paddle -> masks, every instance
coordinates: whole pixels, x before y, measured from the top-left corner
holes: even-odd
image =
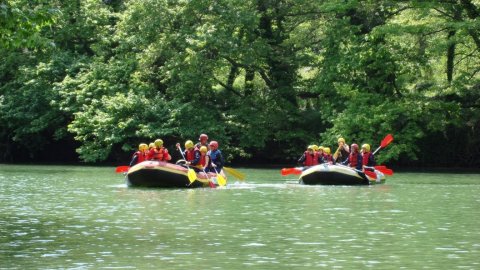
[[[376,170],[382,172],[384,174],[389,175],[393,175],[393,170],[389,169],[386,166],[380,165],[371,167],[365,166],[365,168],[373,170]]]
[[[284,176],[291,174],[295,174],[298,175],[302,173],[302,169],[300,168],[282,168],[281,170],[281,174]]]
[[[380,149],[384,148],[390,144],[393,140],[394,139],[392,134],[388,134],[388,136],[387,134],[383,140],[382,140],[380,145],[373,153],[374,156]]]
[[[377,166],[374,166],[375,169],[381,172],[386,175],[391,175],[389,176],[393,175],[393,170],[389,169],[385,166],[381,165]]]
[[[362,172],[366,173],[364,174],[372,178],[376,179],[377,177],[376,173],[372,171],[366,170]]]
[[[116,173],[124,173],[128,172],[128,171],[130,167],[128,166],[117,166],[115,170]]]
[[[216,188],[215,184],[211,181],[209,177],[204,168],[203,166],[202,169],[202,170],[206,177],[207,177],[209,185],[211,188]]]
[[[187,167],[188,171],[187,176],[191,184],[192,183],[196,180],[196,174],[194,170],[190,168],[187,164],[185,164]],[[186,160],[184,155],[183,153],[180,145],[178,145],[178,149],[180,152],[183,158],[184,159]]]
[[[226,179],[220,174],[218,172],[216,168],[217,167],[213,167],[216,173],[217,181],[217,183],[221,186],[225,186],[226,184]]]
[[[245,179],[245,175],[237,170],[229,167],[223,167],[223,168],[226,172],[230,174],[236,178],[242,181]]]

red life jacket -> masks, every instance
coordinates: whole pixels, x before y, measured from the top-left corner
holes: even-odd
[[[312,155],[307,151],[305,151],[305,157],[304,166],[313,166],[318,164],[318,153],[316,152],[312,153],[314,154]]]
[[[146,152],[138,151],[134,153],[134,156],[137,155],[137,163],[138,163],[145,161],[147,159],[147,155]]]
[[[199,165],[203,166],[204,168],[206,165],[206,155],[201,155],[200,160],[198,164]]]
[[[373,153],[369,152],[367,153],[363,153],[362,158],[362,165],[364,166],[368,166],[369,159],[372,154]]]
[[[138,158],[137,163],[139,163],[145,161],[147,158],[147,153],[145,152],[137,151],[137,154]]]
[[[167,161],[168,159],[168,151],[167,153],[163,147],[159,149],[155,148],[150,152],[150,159],[161,161]]]
[[[353,153],[353,152],[349,155],[349,159],[350,167],[356,167],[359,161],[358,160],[358,153]]]
[[[193,149],[191,150],[186,150],[186,157],[185,155],[186,161],[193,161],[195,158],[195,150]]]

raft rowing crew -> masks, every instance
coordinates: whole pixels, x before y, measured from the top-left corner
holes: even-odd
[[[204,171],[205,172],[210,172],[221,171],[224,165],[224,159],[222,153],[219,149],[219,145],[217,141],[212,141],[208,144],[208,136],[202,133],[199,137],[199,142],[194,145],[193,141],[189,140],[185,141],[185,149],[183,152],[179,143],[176,144],[176,148],[180,151],[185,161],[184,161],[187,166],[191,166],[196,172]],[[148,145],[144,143],[139,144],[139,150],[134,153],[129,166],[131,167],[146,160],[150,160],[167,162],[171,160],[171,156],[163,145],[163,140],[158,139]]]
[[[314,145],[310,145],[300,158],[298,162],[304,166],[309,167],[324,163],[331,164],[337,164],[346,165],[361,171],[362,170],[369,170],[376,165],[375,159],[369,144],[363,144],[360,152],[358,144],[353,143],[350,148],[346,143],[344,138],[338,138],[338,147],[333,156],[329,147],[325,147]]]
[[[139,151],[135,152],[129,167],[125,166],[118,166],[116,172],[127,172],[127,182],[133,186],[172,187],[203,187],[207,186],[214,187],[218,185],[223,186],[227,183],[223,170],[230,170],[224,166],[224,160],[217,141],[208,142],[208,137],[205,133],[199,136],[199,142],[195,145],[191,140],[185,141],[185,148],[183,152],[179,143],[175,144],[184,159],[184,163],[170,164],[171,156],[163,146],[163,141],[159,139],[152,143],[150,149],[143,143],[139,145]],[[392,175],[393,171],[383,166],[376,166],[374,156],[380,149],[384,148],[393,141],[393,136],[389,133],[381,142],[379,147],[372,153],[369,143],[362,145],[361,152],[357,144],[352,144],[350,148],[342,137],[338,139],[338,148],[332,156],[329,148],[325,148],[314,145],[310,145],[299,160],[304,166],[300,168],[285,168],[281,169],[281,175],[300,174],[299,183],[310,185],[368,185],[374,183],[383,183],[386,175]],[[243,180],[243,176],[236,178]],[[233,175],[234,170],[230,168]],[[241,173],[236,173],[239,177]]]

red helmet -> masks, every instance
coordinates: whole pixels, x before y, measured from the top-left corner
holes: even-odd
[[[351,150],[354,152],[358,152],[359,146],[357,144],[353,143],[351,146]]]
[[[219,149],[218,148],[219,145],[217,141],[211,141],[209,144],[210,148],[213,150]]]
[[[204,141],[208,140],[208,135],[204,134],[201,134],[199,137],[199,141],[206,140]]]

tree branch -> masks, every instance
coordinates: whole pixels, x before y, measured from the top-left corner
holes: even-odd
[[[408,9],[412,9],[414,7],[410,6],[406,6],[401,8],[400,8],[397,10],[396,11],[387,13],[387,17],[389,18],[399,14],[404,11]]]
[[[236,90],[232,87],[231,87],[224,83],[219,79],[214,76],[213,75],[213,79],[221,85],[221,86],[230,91],[236,95],[240,97],[242,97],[242,95]]]
[[[438,12],[443,15],[452,19],[455,19],[455,17],[449,14],[448,13],[437,8],[431,8],[434,10]]]
[[[455,67],[456,66],[462,62],[464,60],[474,55],[478,50],[478,48],[475,48],[474,50],[467,54],[463,54],[461,58],[455,63]]]
[[[441,29],[430,32],[423,34],[425,36],[431,35],[441,32],[448,30],[450,29],[446,27],[445,28],[441,28]]]
[[[473,79],[474,78],[476,74],[480,72],[480,67],[479,67],[470,75],[469,80],[469,81]]]
[[[268,76],[263,69],[259,69],[261,70],[257,70],[261,76],[262,78],[266,83],[268,85],[270,89],[274,89],[275,87],[275,83],[272,81],[271,80]]]
[[[271,89],[275,88],[275,84],[269,77],[262,68],[258,67],[259,66],[251,65],[253,66],[242,64],[237,62],[231,58],[227,56],[221,56],[229,62],[235,67],[240,67],[247,70],[248,69],[253,69],[259,73],[265,82]]]

